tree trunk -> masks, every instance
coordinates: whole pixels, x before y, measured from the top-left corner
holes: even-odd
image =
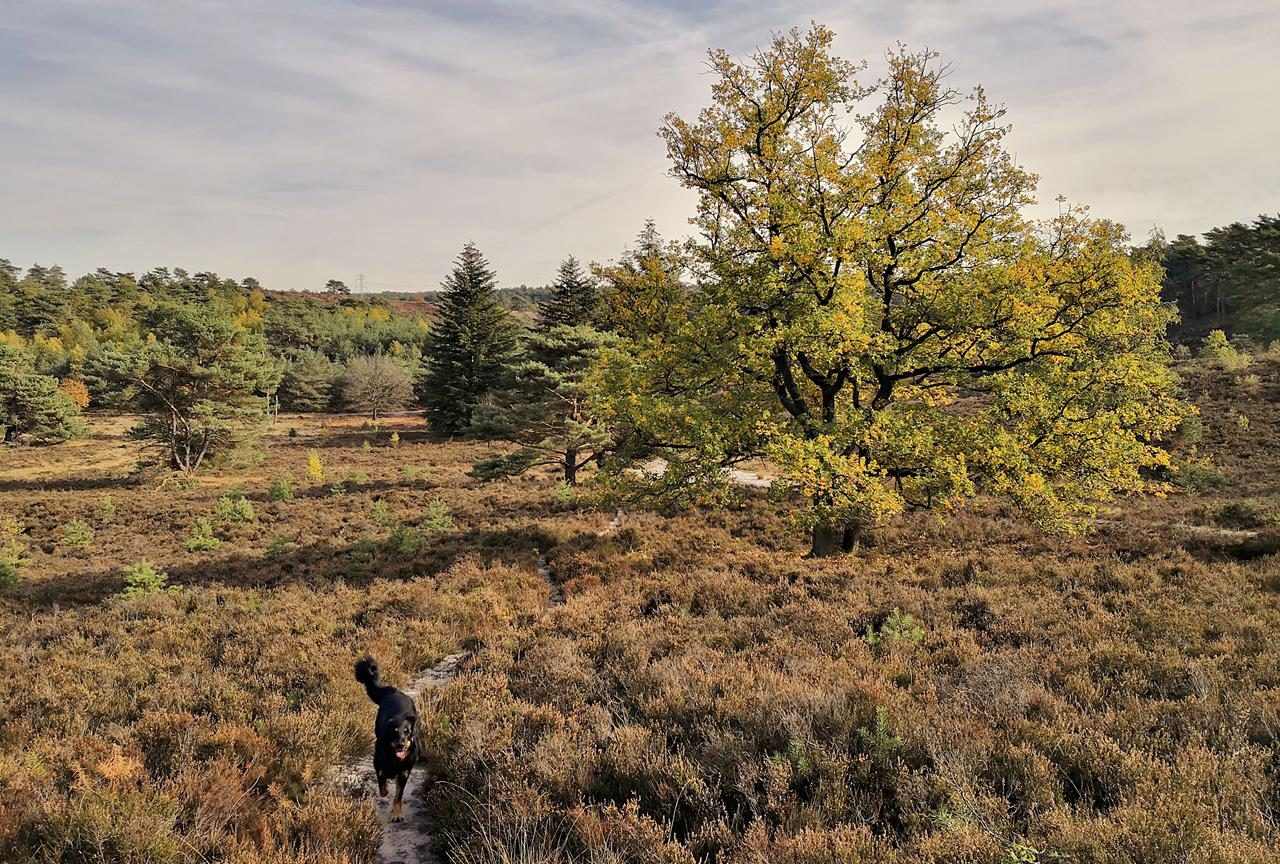
[[[816,524],[812,531],[812,546],[809,556],[814,558],[829,557],[852,552],[856,547],[861,535],[861,527],[856,525],[840,525]]]
[[[564,482],[569,485],[577,485],[577,480],[576,476],[577,468],[577,450],[572,448],[567,450],[564,456]]]

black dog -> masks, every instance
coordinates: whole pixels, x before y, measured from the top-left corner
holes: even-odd
[[[364,685],[368,696],[378,707],[375,723],[376,742],[373,759],[381,797],[386,797],[388,780],[394,776],[397,786],[392,815],[393,821],[402,821],[402,796],[419,753],[417,743],[418,717],[413,699],[394,687],[381,685],[378,664],[370,656],[355,664],[355,678]]]

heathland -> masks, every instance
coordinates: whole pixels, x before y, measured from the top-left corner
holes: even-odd
[[[270,291],[256,281],[160,267],[140,276],[101,269],[70,282],[57,266],[0,267],[0,860],[27,862],[371,862],[389,829],[334,773],[369,752],[372,708],[350,671],[355,659],[373,653],[391,683],[408,684],[451,657],[421,697],[424,784],[410,811],[442,859],[461,864],[853,864],[1235,864],[1273,860],[1280,835],[1280,606],[1279,303],[1276,219],[1134,246],[1124,228],[1073,204],[1046,221],[1028,216],[1038,179],[1008,150],[1006,112],[979,88],[961,92],[936,53],[891,49],[878,79],[831,52],[833,33],[817,25],[781,34],[743,61],[711,51],[711,104],[691,119],[669,114],[660,129],[675,179],[697,196],[694,238],[665,241],[650,222],[621,257],[604,264],[565,259],[547,289],[505,292],[480,248],[467,243],[434,296],[355,296],[335,279],[318,295]]]
[[[426,699],[430,815],[440,841],[465,861],[1270,861],[1277,838],[1280,582],[1275,553],[1280,461],[1274,438],[1280,369],[1262,358],[1244,376],[1198,360],[1180,366],[1201,421],[1179,446],[1180,479],[1168,496],[1126,499],[1101,513],[1092,534],[1060,539],[1030,529],[994,501],[977,501],[944,522],[924,513],[876,533],[854,557],[808,559],[787,507],[750,490],[729,510],[625,514],[618,529],[600,537],[610,518],[545,472],[492,485],[468,473],[492,446],[428,436],[414,417],[374,426],[352,418],[281,416],[250,462],[214,468],[193,482],[141,483],[131,473],[141,445],[127,438],[128,418],[93,416],[89,436],[61,446],[6,451],[0,477],[7,511],[24,522],[25,578],[4,597],[0,698],[0,848],[6,861],[369,861],[380,826],[367,805],[338,796],[323,783],[329,766],[366,751],[371,707],[349,673],[352,660],[369,650],[398,682],[462,647],[475,656],[439,697]],[[145,558],[168,581],[124,598],[129,570]],[[568,603],[549,612],[537,562],[544,553]]]

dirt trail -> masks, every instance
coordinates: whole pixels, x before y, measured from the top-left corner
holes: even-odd
[[[371,758],[366,754],[355,762],[337,767],[330,776],[330,782],[337,790],[354,798],[371,798],[384,829],[375,859],[378,864],[436,864],[440,859],[431,851],[431,835],[423,804],[423,770],[412,772],[403,797],[403,821],[391,822],[392,794],[385,798],[376,797],[376,778]],[[472,652],[460,652],[446,657],[434,666],[426,670],[402,690],[417,702],[423,693],[443,688],[452,680]],[[563,605],[565,601],[563,592],[553,579],[547,554],[540,554],[536,570],[548,587],[547,610]],[[623,515],[620,509],[611,523],[599,536],[604,536],[618,530]]]
[[[356,762],[338,767],[330,781],[339,791],[354,798],[371,798],[384,828],[376,857],[378,864],[430,864],[438,859],[431,853],[431,837],[423,807],[423,771],[412,772],[403,797],[403,822],[391,822],[392,794],[383,799],[375,796],[377,782],[371,758],[366,754]],[[402,689],[416,701],[422,693],[444,687],[456,674],[459,668],[470,656],[470,652],[460,652],[444,658]]]

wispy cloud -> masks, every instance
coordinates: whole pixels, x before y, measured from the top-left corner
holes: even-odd
[[[1044,198],[1062,193],[1143,233],[1155,222],[1174,232],[1196,230],[1278,206],[1280,177],[1273,154],[1280,127],[1272,93],[1280,82],[1280,12],[1268,1],[1102,3],[944,2],[810,4],[724,0],[691,6],[674,0],[475,0],[466,4],[407,0],[226,0],[47,0],[17,3],[0,22],[0,237],[0,254],[24,263],[60,261],[74,272],[100,265],[127,270],[168,263],[256,277],[277,287],[313,287],[363,271],[372,284],[433,286],[465,239],[481,243],[507,283],[546,281],[561,256],[613,256],[651,215],[669,235],[683,233],[691,199],[668,178],[656,128],[666,110],[694,113],[708,98],[702,56],[713,45],[741,52],[768,39],[768,30],[820,20],[836,28],[842,52],[875,60],[896,40],[943,50],[958,85],[982,82],[993,97],[1009,105],[1020,160],[1041,173]]]

